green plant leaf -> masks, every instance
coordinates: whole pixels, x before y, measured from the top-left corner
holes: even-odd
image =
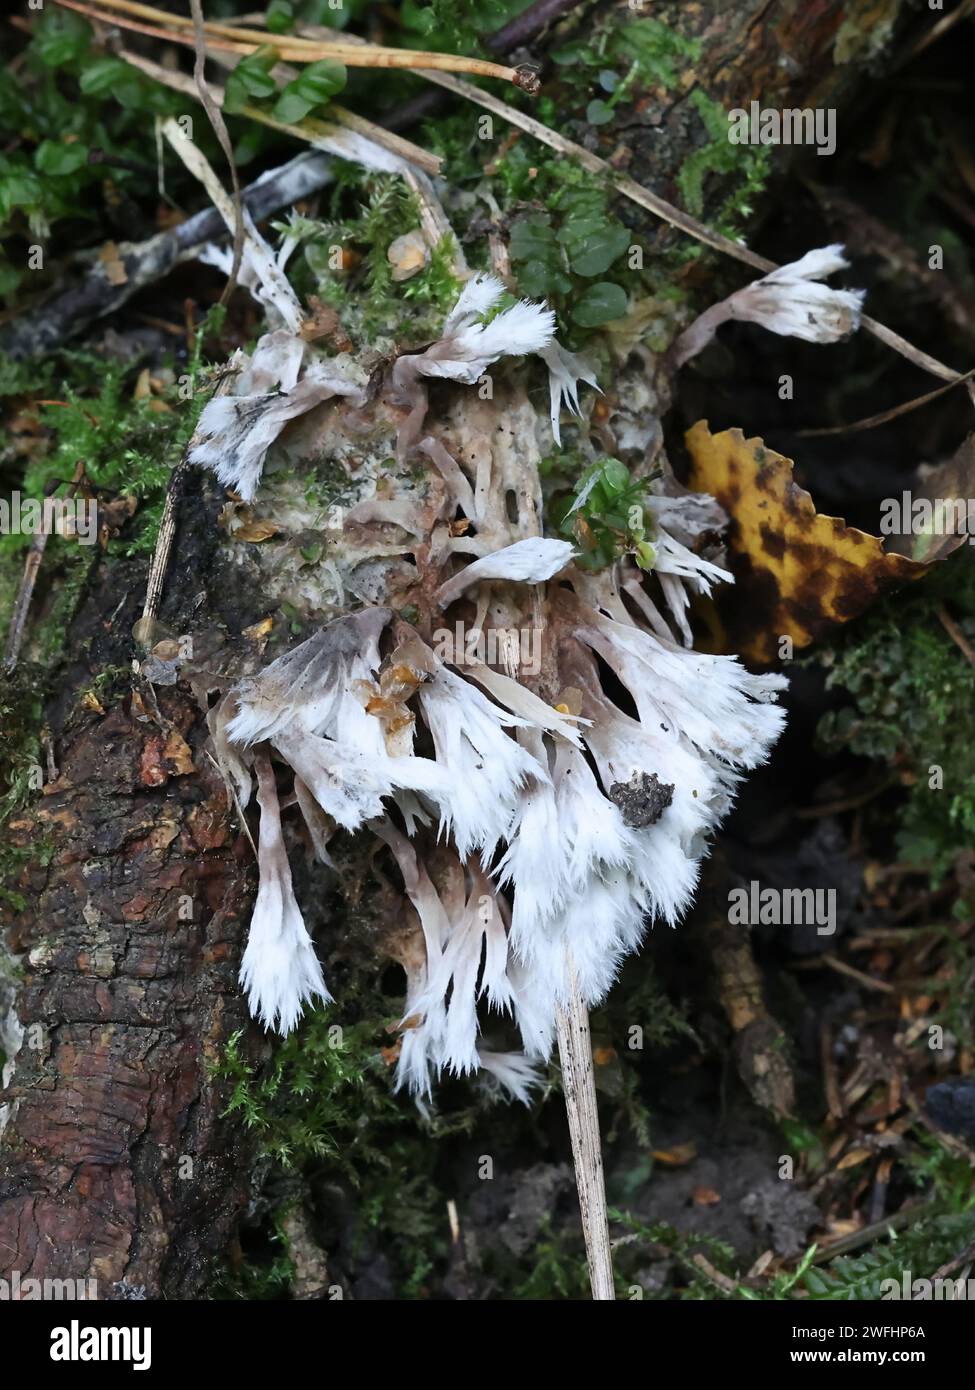
[[[558,239],[566,248],[572,271],[587,278],[605,273],[613,262],[626,250],[630,243],[631,234],[623,224],[599,215],[570,218],[559,230]]]
[[[324,60],[308,65],[298,77],[284,88],[274,107],[274,115],[279,119],[290,124],[298,123],[317,107],[326,104],[335,94],[343,89],[347,80],[347,71],[344,65],[332,60]]]
[[[129,109],[137,108],[144,103],[147,90],[139,73],[127,63],[110,55],[105,55],[86,65],[79,79],[79,85],[83,94],[91,96],[112,96],[123,106]]]
[[[44,65],[53,68],[63,66],[81,57],[90,43],[92,31],[88,23],[74,12],[51,8],[46,10],[35,31],[32,49]]]
[[[550,56],[555,63],[561,66],[573,64],[590,57],[590,51],[589,44],[584,40],[575,40],[550,53]]]
[[[232,114],[239,112],[253,100],[263,100],[275,95],[278,87],[270,71],[278,61],[278,55],[274,47],[264,46],[242,59],[229,75],[225,87],[224,109]]]
[[[286,33],[292,30],[295,18],[293,0],[270,0],[266,13],[266,28],[273,33]]]
[[[535,260],[525,262],[519,265],[517,277],[518,288],[522,293],[531,297],[543,297],[555,294],[566,294],[571,288],[571,281],[557,267],[548,262]]]
[[[43,140],[35,152],[34,161],[37,169],[44,174],[59,176],[70,175],[86,164],[88,157],[88,147],[80,142],[68,144],[52,140]]]
[[[557,253],[555,234],[551,226],[540,217],[529,217],[518,222],[512,227],[509,245],[510,255],[516,260],[544,261]]]
[[[575,303],[571,316],[573,321],[581,327],[597,327],[625,316],[628,302],[626,292],[616,283],[602,281],[590,286]]]
[[[37,206],[42,200],[42,185],[35,175],[25,170],[16,170],[0,177],[0,217],[6,219],[14,208]]]
[[[18,270],[7,261],[5,257],[0,257],[0,296],[6,297],[14,294],[19,286],[22,278],[22,272]]]
[[[595,99],[589,102],[586,111],[586,118],[589,123],[596,126],[609,123],[613,118],[613,110],[603,99]]]

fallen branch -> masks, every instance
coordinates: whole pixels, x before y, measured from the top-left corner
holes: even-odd
[[[163,278],[179,263],[194,256],[203,245],[223,236],[224,222],[216,208],[208,207],[179,225],[138,243],[121,243],[117,256],[127,276],[121,285],[109,281],[105,262],[96,256],[80,282],[65,289],[62,283],[47,302],[0,330],[0,350],[17,359],[48,352],[86,329],[93,321],[116,311],[141,289]],[[280,209],[310,196],[332,180],[333,161],[326,153],[307,150],[276,170],[268,171],[243,191],[243,203],[249,215],[258,222]]]
[[[971,666],[975,667],[975,649],[958,624],[948,612],[944,604],[939,604],[936,611],[938,618],[945,630],[961,651]]]
[[[567,1004],[560,1004],[557,1013],[557,1027],[564,1095],[569,1126],[578,1194],[593,1297],[597,1301],[613,1301],[615,1297],[595,1086],[588,1010],[582,998],[574,968],[569,960],[570,998]]]
[[[549,26],[579,7],[578,0],[536,0],[508,23],[482,41],[491,52],[506,53],[533,40]]]
[[[229,276],[220,299],[221,305],[227,305],[233,293],[240,268],[244,242],[244,217],[238,171],[233,149],[220,106],[213,97],[205,77],[206,38],[201,0],[190,0],[193,28],[194,60],[193,76],[199,96],[228,164],[232,181],[234,213],[232,262]]]

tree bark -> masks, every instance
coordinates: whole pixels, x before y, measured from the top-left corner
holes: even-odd
[[[128,635],[145,591],[144,565],[101,566],[72,635],[68,678],[49,712],[59,751],[60,773],[10,828],[15,847],[38,847],[17,885],[28,904],[10,929],[10,949],[21,958],[23,981],[15,1006],[24,1034],[0,1107],[7,1106],[0,1162],[0,1278],[97,1280],[97,1297],[192,1297],[202,1293],[226,1251],[248,1193],[249,1145],[236,1123],[225,1118],[226,1087],[210,1073],[230,1035],[249,1021],[236,976],[255,881],[252,853],[229,815],[226,788],[203,747],[207,731],[199,705],[188,687],[154,688],[141,679],[122,680],[115,699],[83,694],[100,662],[80,659],[84,647],[116,611],[108,660],[133,651]],[[181,535],[185,550],[215,518],[192,488],[192,523]],[[171,596],[177,609],[190,584],[200,585],[200,570],[175,567]]]

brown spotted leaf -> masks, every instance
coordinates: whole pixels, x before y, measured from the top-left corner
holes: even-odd
[[[746,439],[739,428],[712,435],[705,421],[698,421],[685,436],[692,462],[688,483],[692,489],[712,494],[729,515],[728,563],[737,583],[719,596],[726,648],[759,663],[781,658],[780,638],[791,637],[794,650],[805,647],[836,625],[860,615],[883,591],[924,574],[929,566],[902,555],[885,552],[882,539],[847,525],[843,520],[817,513],[811,496],[793,481],[793,462],[765,446],[761,438]]]

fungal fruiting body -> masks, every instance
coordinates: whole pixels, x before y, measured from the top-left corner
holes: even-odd
[[[432,481],[425,498],[385,497],[353,509],[364,524],[393,526],[423,601],[400,611],[373,604],[338,619],[227,693],[212,723],[216,755],[243,806],[256,773],[260,805],[259,894],[241,976],[252,1012],[269,1027],[288,1032],[309,1002],[330,998],[287,871],[277,791],[282,778],[319,858],[327,859],[331,834],[371,836],[378,870],[393,878],[415,917],[409,946],[399,948],[407,979],[397,1082],[427,1098],[437,1075],[484,1071],[512,1095],[526,1099],[536,1063],[550,1055],[559,1015],[575,992],[589,1006],[603,999],[624,956],[638,947],[650,921],[675,924],[692,900],[706,843],[730,808],[739,778],[764,760],[784,721],[776,699],[783,677],[751,674],[734,658],[692,650],[689,600],[732,578],[696,544],[723,514],[706,496],[646,491],[645,520],[652,536],[652,574],[625,554],[601,572],[579,567],[572,542],[543,536],[537,448],[511,445],[515,425],[470,426],[471,448],[458,449],[449,429],[428,423],[427,381],[434,378],[470,386],[500,357],[538,352],[549,366],[554,428],[562,402],[578,411],[578,382],[593,380],[588,366],[555,343],[552,311],[523,301],[496,313],[503,287],[490,276],[469,281],[436,343],[393,361],[377,394],[396,420],[398,454],[426,457]],[[273,422],[303,405],[303,389],[328,411],[366,400],[352,367],[323,364],[279,339],[260,344],[237,402],[202,422],[211,467],[224,444],[222,478],[253,496],[273,431]],[[530,626],[539,660],[526,671],[499,641],[492,665],[433,640],[440,623],[457,624],[496,635]],[[485,1043],[501,1016],[517,1027],[522,1047],[506,1051]],[[263,407],[251,400],[262,363],[276,381]]]

